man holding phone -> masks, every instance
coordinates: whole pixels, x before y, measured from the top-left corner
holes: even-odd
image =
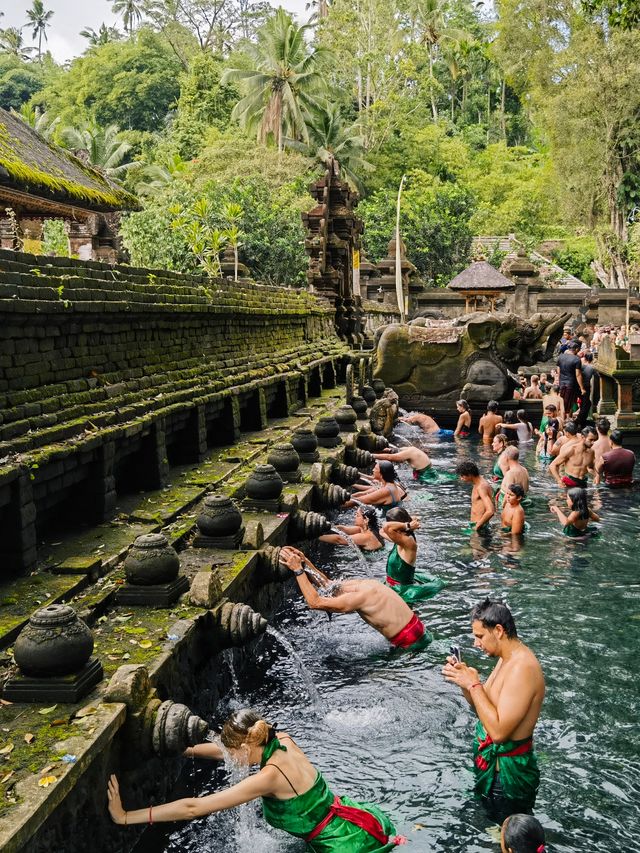
[[[545,693],[545,680],[540,664],[531,650],[518,639],[515,623],[509,608],[499,602],[487,599],[473,609],[471,616],[475,647],[498,659],[498,663],[485,683],[481,682],[478,672],[461,661],[458,648],[454,646],[443,671],[446,680],[459,686],[478,717],[474,747],[475,790],[491,815],[501,823],[507,816],[517,813],[531,813],[539,784],[539,771],[533,747],[533,731],[538,719]]]

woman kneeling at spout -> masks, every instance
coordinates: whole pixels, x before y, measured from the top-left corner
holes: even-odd
[[[276,731],[253,710],[245,709],[234,712],[225,722],[221,734],[222,747],[214,743],[204,743],[188,749],[186,755],[223,761],[223,748],[236,763],[248,765],[260,765],[260,771],[226,790],[199,798],[187,798],[157,806],[129,811],[123,810],[116,776],[111,776],[108,786],[109,811],[114,822],[123,825],[195,819],[237,806],[261,797],[265,819],[271,825],[305,841],[312,853],[385,853],[407,840],[395,835],[395,830],[388,817],[373,804],[355,802],[346,797],[337,797],[329,789],[326,782],[289,735]]]

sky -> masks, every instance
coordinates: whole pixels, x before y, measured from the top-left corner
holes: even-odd
[[[86,28],[98,29],[102,22],[112,25],[117,22],[116,16],[111,13],[111,0],[44,0],[45,9],[54,12],[48,32],[48,42],[46,46],[58,62],[64,62],[83,52],[87,46],[87,41],[79,35],[79,31]],[[31,5],[31,0],[0,0],[0,12],[5,13],[0,19],[0,27],[22,27],[26,20],[26,11]],[[305,9],[307,0],[272,0],[272,6],[281,5],[305,21],[309,14]],[[25,42],[31,45],[31,31],[26,27],[24,31]],[[118,27],[122,29],[121,20]]]

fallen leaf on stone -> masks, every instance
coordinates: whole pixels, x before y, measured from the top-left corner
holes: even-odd
[[[115,661],[120,659],[120,655],[116,655],[111,654],[107,655],[107,656],[110,661]]]
[[[53,720],[50,724],[51,727],[57,727],[61,726],[66,725],[69,723],[68,718],[64,717],[66,718],[60,718]]]
[[[94,706],[88,705],[78,711],[74,716],[77,718],[81,718],[96,714],[98,710]]]
[[[0,699],[0,704],[7,706],[8,705],[12,705],[13,703],[9,701],[4,699]]]
[[[130,627],[128,626],[124,628],[125,633],[132,635],[138,635],[147,633],[147,629],[144,627]]]
[[[125,653],[122,655],[122,659],[125,660],[126,660],[130,659],[130,655],[129,653]]]
[[[26,733],[24,736],[24,740],[27,744],[31,744],[34,740],[35,739],[35,735],[31,733]]]
[[[119,615],[114,617],[114,621],[121,622],[125,622],[132,618],[133,614],[122,614],[124,615]]]
[[[420,823],[415,823],[413,829],[414,831],[418,831],[426,828],[425,825],[424,825]]]
[[[152,641],[148,640],[149,639],[146,639],[139,641],[138,645],[142,648],[145,649],[151,648],[153,644]]]
[[[54,705],[47,708],[42,708],[37,712],[41,715],[47,715],[51,713],[57,708],[57,704]]]
[[[43,775],[44,775],[48,773],[52,769],[54,765],[48,765],[39,772]]]
[[[44,776],[38,780],[38,785],[41,787],[47,787],[52,784],[54,784],[57,780],[55,776]]]
[[[1,779],[0,780],[0,784],[4,784],[6,782],[13,776],[14,772],[13,770],[8,773]]]
[[[11,753],[14,749],[14,744],[11,742],[5,746],[1,748],[0,749],[0,755],[7,755]]]

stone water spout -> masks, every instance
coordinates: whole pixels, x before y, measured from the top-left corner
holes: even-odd
[[[332,466],[330,478],[335,483],[344,487],[347,487],[352,485],[358,481],[360,477],[360,472],[357,467],[340,463],[337,463]]]
[[[333,483],[323,483],[321,484],[316,484],[314,488],[314,504],[322,509],[329,509],[339,507],[350,499],[350,493],[344,488]]]
[[[329,533],[332,525],[325,516],[316,512],[312,512],[297,511],[290,514],[288,528],[288,540],[294,542],[315,539],[321,535]]]
[[[371,452],[362,449],[358,447],[350,447],[345,450],[345,461],[347,465],[354,466],[361,470],[371,469],[375,464],[376,461]]]
[[[226,648],[234,646],[239,647],[263,633],[267,627],[267,620],[254,610],[248,604],[226,602],[215,613],[217,638],[221,647]]]
[[[371,453],[378,452],[382,452],[388,446],[388,442],[385,436],[374,434],[370,426],[364,426],[358,431],[357,442],[358,447]]]
[[[153,751],[159,758],[181,755],[187,747],[200,743],[204,740],[209,729],[207,722],[196,715],[185,705],[168,700],[161,703],[156,711],[152,734]]]
[[[266,545],[258,552],[260,577],[265,583],[274,582],[281,582],[290,577],[291,573],[288,569],[280,564],[280,558],[281,548],[277,546]]]

